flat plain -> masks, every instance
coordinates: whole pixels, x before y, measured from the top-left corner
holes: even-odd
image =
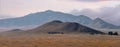
[[[103,35],[96,35],[82,34],[4,34],[0,35],[0,47],[120,47],[120,36]]]

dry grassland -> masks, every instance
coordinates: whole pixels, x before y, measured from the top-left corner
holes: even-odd
[[[101,35],[90,35],[76,34],[53,34],[55,35],[43,34],[44,35],[40,34],[42,35],[34,34],[36,35],[32,34],[34,35],[16,35],[18,36],[13,35],[9,36],[11,35],[6,36],[8,35],[2,36],[1,34],[0,39],[0,47],[120,47],[120,36],[115,36]]]

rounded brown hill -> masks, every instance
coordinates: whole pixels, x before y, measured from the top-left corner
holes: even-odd
[[[70,33],[88,33],[101,34],[105,34],[103,32],[95,30],[90,28],[74,22],[62,22],[57,20],[53,20],[55,21],[49,22],[47,23],[34,29],[28,31],[36,33],[42,33],[53,32],[57,32]]]

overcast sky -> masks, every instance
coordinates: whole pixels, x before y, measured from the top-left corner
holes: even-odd
[[[120,5],[120,0],[0,0],[0,18],[2,18],[15,17],[13,16],[18,17],[26,15],[30,13],[38,12],[46,10],[50,10],[48,9],[58,11],[70,13],[69,12],[74,9],[80,10],[83,10],[88,9],[98,11],[102,9],[100,8],[110,7],[114,8],[115,7],[119,5]],[[120,10],[119,7],[118,9]],[[120,19],[120,18],[116,18],[119,19]]]

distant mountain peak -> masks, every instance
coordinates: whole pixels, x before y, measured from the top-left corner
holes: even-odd
[[[97,18],[93,21],[99,21],[103,22],[105,21],[100,18]]]
[[[105,24],[110,24],[100,18],[96,18],[94,21],[93,19],[94,23]]]
[[[97,18],[94,20],[103,20],[101,18]]]
[[[44,11],[47,12],[53,12],[55,11],[49,10]]]

